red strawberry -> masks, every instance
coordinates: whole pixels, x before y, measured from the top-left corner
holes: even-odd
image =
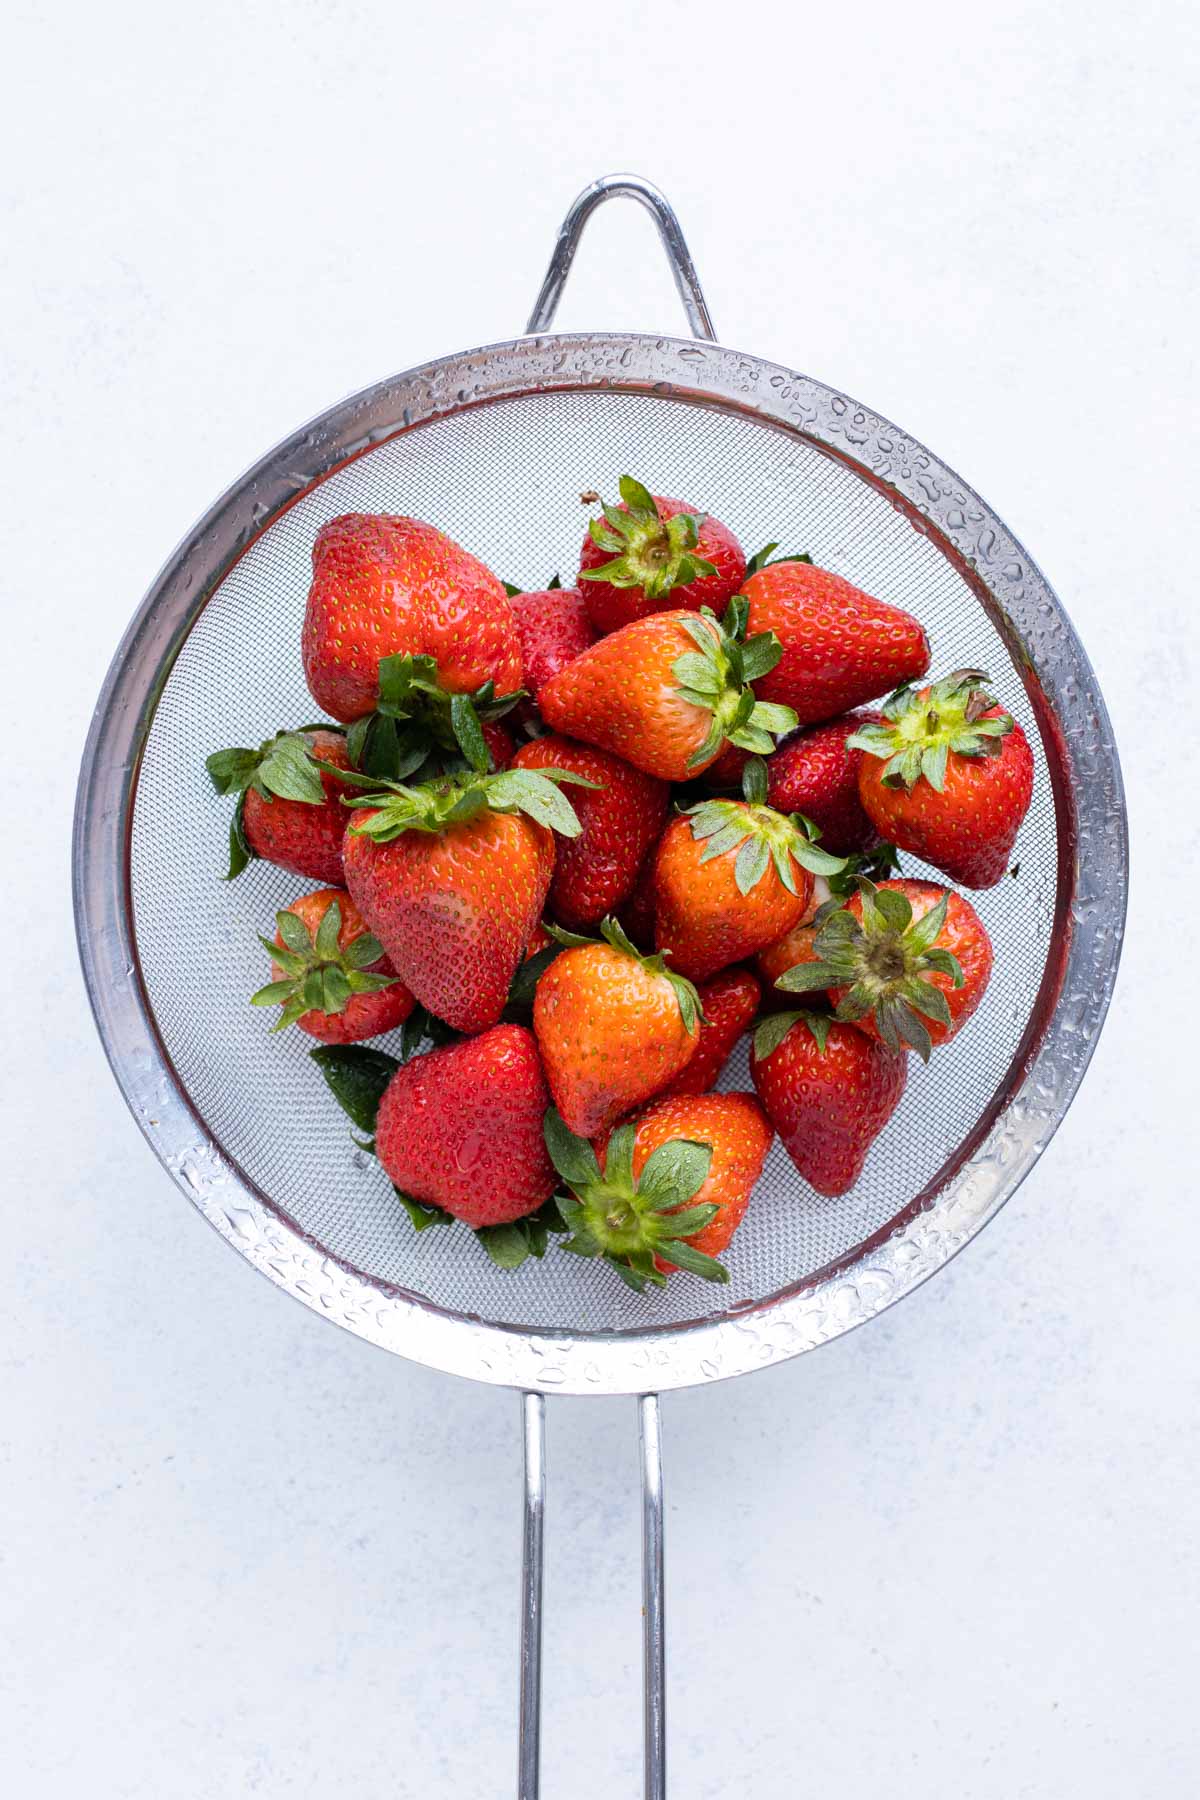
[[[620,910],[619,921],[625,933],[638,949],[645,952],[653,952],[655,943],[655,905],[654,884],[655,848],[643,862],[630,895]]]
[[[257,749],[237,748],[213,753],[206,760],[206,768],[218,794],[237,794],[238,801],[230,831],[229,880],[238,876],[253,857],[260,857],[305,878],[342,884],[342,840],[347,819],[341,800],[345,790],[334,777],[322,775],[317,765],[347,770],[351,765],[344,735],[331,729],[316,727],[302,731],[280,732]]]
[[[596,635],[591,625],[583,595],[579,590],[560,588],[519,593],[510,598],[522,656],[523,685],[536,701],[542,686],[575,658],[594,643]]]
[[[907,1057],[849,1025],[817,1013],[783,1013],[764,1020],[757,1030],[751,1061],[752,1077],[761,1102],[799,1173],[819,1193],[833,1198],[849,1191],[858,1179],[870,1147],[899,1105],[906,1081]]]
[[[656,940],[660,951],[670,951],[675,968],[697,981],[770,945],[805,916],[812,890],[812,873],[835,874],[845,865],[817,848],[795,822],[761,803],[766,777],[758,759],[747,771],[747,790],[761,797],[753,801],[709,800],[691,808],[667,828],[660,843],[655,866]]]
[[[490,759],[491,767],[495,770],[501,770],[511,765],[515,750],[515,743],[511,733],[502,722],[485,720],[480,723],[481,733]]]
[[[433,690],[423,696],[431,704],[437,695],[474,695],[489,682],[496,695],[507,695],[521,688],[521,653],[512,611],[502,584],[482,563],[431,525],[392,515],[348,514],[331,520],[319,531],[313,551],[313,575],[301,637],[308,686],[320,705],[338,719],[349,723],[370,714],[379,701],[381,659],[411,658]]]
[[[921,857],[961,884],[976,889],[994,886],[1004,875],[1020,824],[1029,808],[1033,785],[1033,757],[1023,730],[979,685],[989,679],[981,671],[965,670],[916,691],[902,688],[885,703],[883,724],[862,728],[849,743],[867,752],[858,775],[861,804],[879,831],[899,848]]]
[[[775,984],[785,992],[828,991],[838,1019],[856,1024],[894,1049],[910,1045],[927,1061],[932,1047],[949,1041],[977,1009],[990,980],[993,958],[989,935],[971,904],[953,891],[925,881],[894,879],[876,885],[860,877],[859,890],[842,907],[824,911],[815,940],[815,957],[780,975]]]
[[[618,908],[632,890],[640,868],[661,830],[667,809],[668,787],[604,751],[550,734],[522,746],[512,762],[515,768],[567,770],[595,784],[595,791],[579,789],[573,803],[582,828],[579,837],[560,845],[550,892],[550,909],[558,921],[575,932],[594,926]]]
[[[570,1129],[589,1139],[610,1127],[618,1118],[665,1087],[689,1060],[697,1046],[700,1010],[695,989],[689,981],[667,969],[661,957],[644,957],[632,945],[612,920],[604,922],[602,943],[577,939],[554,960],[539,981],[534,999],[533,1025],[554,1101]]]
[[[588,1140],[572,1134],[554,1110],[546,1116],[545,1137],[556,1166],[572,1192],[558,1197],[559,1210],[572,1235],[566,1247],[585,1256],[602,1256],[638,1292],[649,1282],[660,1286],[669,1272],[679,1268],[713,1281],[728,1281],[728,1274],[714,1258],[729,1242],[742,1219],[771,1140],[772,1130],[751,1094],[672,1096],[652,1103],[641,1115],[618,1126],[599,1148],[604,1167]]]
[[[746,580],[742,591],[749,604],[749,629],[754,633],[773,631],[783,647],[782,657],[757,685],[761,699],[793,708],[800,726],[828,720],[924,673],[929,663],[929,647],[921,624],[908,613],[871,597],[836,574],[796,559],[762,566]]]
[[[508,770],[495,775],[468,774],[409,789],[396,783],[350,802],[363,811],[347,831],[344,852],[347,887],[407,987],[429,1011],[459,1031],[479,1031],[499,1019],[514,974],[542,912],[554,864],[553,829],[569,836],[579,833],[578,819],[549,776],[531,771]]]
[[[733,1049],[756,1015],[761,997],[761,987],[755,975],[747,968],[730,968],[721,972],[698,988],[703,1015],[697,1047],[683,1071],[663,1092],[668,1095],[703,1095],[714,1087]],[[702,1250],[710,1247],[701,1243]]]
[[[552,1194],[556,1177],[543,1141],[543,1119],[550,1100],[532,1034],[524,1026],[504,1024],[468,1039],[416,1056],[396,1070],[383,1095],[376,1119],[375,1149],[391,1181],[406,1195],[426,1205],[437,1205],[475,1229],[510,1222],[537,1210]]]
[[[735,602],[725,625],[708,614],[675,609],[635,621],[586,650],[541,689],[539,703],[545,721],[556,730],[606,749],[647,773],[669,781],[688,781],[715,761],[726,739],[761,754],[773,748],[773,733],[790,730],[796,719],[786,707],[762,707],[750,686],[778,655],[778,646],[768,633],[742,643],[743,618]]]
[[[837,855],[864,853],[879,843],[877,829],[864,811],[858,794],[858,776],[865,752],[847,746],[847,740],[868,725],[879,723],[880,714],[861,710],[805,730],[788,739],[768,761],[768,800],[778,811],[803,814],[819,827],[822,847]]]
[[[326,1044],[351,1044],[398,1028],[413,1011],[414,998],[397,978],[379,943],[368,931],[348,892],[325,887],[299,897],[276,915],[277,933],[274,941],[259,939],[271,955],[274,980],[253,996],[250,1004],[283,1008],[274,1031],[292,1024]]]
[[[580,577],[593,627],[603,635],[667,607],[698,610],[705,605],[719,614],[739,589],[746,569],[746,557],[733,533],[716,518],[697,511],[683,501],[653,495],[632,477],[620,477],[621,505],[604,507],[604,518],[592,521],[580,553]]]

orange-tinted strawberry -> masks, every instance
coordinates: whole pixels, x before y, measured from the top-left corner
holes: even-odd
[[[655,866],[656,940],[660,951],[670,951],[674,966],[694,980],[704,980],[721,968],[750,956],[777,940],[804,916],[811,896],[813,873],[836,874],[844,864],[816,847],[799,824],[761,803],[766,779],[758,759],[746,771],[746,787],[754,801],[708,800],[693,807],[669,825],[660,842]]]
[[[542,686],[594,643],[596,635],[590,622],[583,594],[577,589],[553,588],[511,595],[511,604],[522,656],[523,676],[522,685],[536,702]]]
[[[734,1047],[753,1021],[759,1007],[761,988],[757,977],[747,968],[727,968],[697,987],[704,1016],[696,1050],[682,1072],[663,1092],[669,1095],[703,1095],[714,1087]]]
[[[773,734],[791,729],[796,719],[786,707],[763,706],[749,684],[772,666],[779,647],[769,633],[744,641],[744,606],[735,599],[723,624],[706,611],[669,610],[632,622],[588,648],[540,690],[539,703],[545,721],[556,730],[609,751],[647,773],[669,781],[685,781],[699,774],[715,760],[726,740],[761,754],[773,748]]]
[[[907,1056],[854,1028],[820,1013],[783,1013],[763,1020],[756,1032],[750,1070],[760,1101],[798,1171],[818,1193],[833,1197],[849,1192],[861,1173],[869,1149],[899,1105],[907,1076]]]
[[[545,1135],[552,1159],[571,1192],[557,1196],[557,1206],[571,1234],[567,1248],[584,1256],[602,1256],[638,1292],[649,1282],[661,1286],[667,1274],[678,1268],[714,1281],[728,1281],[727,1271],[713,1258],[727,1246],[743,1217],[771,1140],[771,1128],[751,1094],[671,1096],[654,1102],[643,1113],[617,1126],[596,1149],[583,1137],[571,1133],[557,1111],[546,1114]]]
[[[668,786],[605,751],[551,734],[522,746],[512,761],[515,768],[567,770],[595,784],[594,790],[576,789],[572,801],[582,828],[578,837],[560,844],[550,891],[550,911],[561,924],[576,932],[593,926],[616,911],[632,890],[642,864],[661,831],[668,802]]]
[[[276,915],[277,932],[274,940],[260,939],[272,958],[273,981],[254,995],[250,1004],[282,1008],[275,1031],[292,1024],[326,1044],[352,1044],[398,1028],[413,1011],[414,999],[398,978],[347,892],[330,887],[302,895]]]
[[[621,1116],[664,1088],[689,1061],[698,1043],[700,1008],[693,984],[666,967],[662,958],[641,956],[613,921],[604,921],[602,943],[560,934],[570,945],[551,964],[537,985],[533,1010],[534,1029],[554,1101],[571,1131],[590,1138],[607,1129]]]
[[[758,684],[759,698],[793,708],[800,726],[828,720],[924,673],[929,663],[929,647],[921,624],[907,612],[875,599],[836,574],[798,560],[767,564],[749,577],[743,587],[751,633],[773,632],[782,646],[782,656]]]
[[[755,965],[760,975],[770,989],[785,972],[802,963],[810,963],[818,960],[815,944],[817,929],[808,914],[779,938],[760,951],[755,958]]]
[[[378,703],[381,660],[393,657],[432,659],[437,689],[444,695],[474,695],[488,683],[496,695],[513,694],[521,685],[521,654],[511,607],[501,583],[481,562],[434,527],[409,518],[374,514],[347,514],[329,521],[318,533],[313,552],[313,574],[302,635],[304,666],[310,690],[320,706],[345,723],[367,716]]]
[[[746,569],[746,557],[733,533],[718,520],[679,500],[654,495],[630,476],[620,478],[621,505],[604,507],[604,516],[592,522],[580,552],[580,579],[592,625],[601,634],[609,633],[639,618],[670,608],[685,607],[697,611],[706,606],[719,614],[738,591]]]
[[[1023,730],[982,688],[988,677],[981,671],[966,669],[918,690],[901,689],[885,703],[882,724],[864,727],[849,742],[866,753],[858,777],[861,803],[878,830],[900,849],[910,851],[965,886],[976,889],[993,886],[1004,876],[1020,824],[1028,811],[1033,789],[1033,757]]]
[[[407,987],[429,1011],[460,1031],[477,1031],[496,1022],[505,1004],[511,982],[541,915],[554,865],[553,829],[567,836],[578,834],[578,819],[554,783],[571,777],[556,772],[555,779],[529,769],[489,774],[468,774],[409,789],[398,783],[357,797],[350,804],[362,809],[346,833],[344,857],[347,887]]]
[[[253,857],[260,857],[303,877],[340,885],[342,880],[342,841],[347,816],[341,803],[344,790],[335,777],[321,774],[318,765],[347,770],[351,765],[344,734],[317,726],[307,730],[282,732],[256,749],[238,748],[216,752],[206,759],[206,769],[218,793],[239,797],[230,830],[229,880],[239,875]]]
[[[510,1222],[536,1211],[552,1193],[556,1178],[543,1140],[543,1122],[549,1097],[533,1037],[525,1027],[503,1023],[477,1036],[416,1056],[396,1070],[378,1105],[374,1146],[388,1176],[401,1192],[424,1205],[438,1206],[475,1229]]]
[[[932,1047],[949,1041],[976,1010],[988,986],[994,957],[988,935],[974,908],[961,896],[934,883],[900,878],[875,884],[860,878],[857,892],[839,908],[821,910],[813,956],[776,977],[776,986],[786,993],[827,991],[838,1019],[855,1024],[895,1049],[910,1046],[927,1061]]]

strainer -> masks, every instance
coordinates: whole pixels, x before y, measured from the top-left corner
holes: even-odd
[[[937,1270],[988,1221],[1028,1172],[1070,1104],[1107,1009],[1120,950],[1127,882],[1126,824],[1118,761],[1100,691],[1065,610],[1000,518],[913,438],[833,388],[718,343],[676,217],[658,190],[636,176],[609,176],[585,189],[567,215],[524,337],[452,356],[390,379],[334,406],[266,456],[219,499],[166,564],[133,620],[106,678],[84,755],[75,825],[75,909],[85,980],[112,1069],[141,1128],[183,1192],[242,1256],[313,1310],[391,1352],[522,1393],[526,1471],[518,1794],[532,1800],[538,1788],[545,1393],[638,1395],[643,1465],[646,1795],[665,1794],[662,1496],[658,1393],[743,1373],[810,1350],[878,1314]],[[255,931],[295,894],[295,879],[258,861],[229,889],[217,881],[227,820],[204,775],[205,753],[230,742],[256,742],[311,715],[298,654],[312,540],[322,521],[345,510],[401,511],[438,524],[507,578],[534,588],[577,567],[582,490],[611,491],[627,468],[661,491],[713,506],[749,547],[774,538],[922,618],[939,668],[984,667],[1034,747],[1037,786],[1010,878],[975,899],[996,947],[996,976],[972,1025],[917,1078],[851,1194],[837,1201],[815,1196],[776,1144],[744,1226],[729,1253],[727,1290],[676,1275],[663,1293],[633,1294],[612,1271],[562,1254],[504,1273],[460,1230],[414,1233],[374,1160],[356,1149],[297,1032],[271,1038],[245,998],[262,980]],[[694,337],[548,333],[585,222],[611,195],[636,198],[655,218]],[[724,1085],[748,1085],[744,1053]]]

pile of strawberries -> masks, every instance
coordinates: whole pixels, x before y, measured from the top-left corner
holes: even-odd
[[[774,1133],[817,1194],[846,1193],[903,1094],[911,1052],[934,1062],[980,1004],[993,966],[987,931],[962,893],[900,874],[897,851],[910,851],[963,888],[987,888],[1002,879],[1032,792],[1033,762],[1025,735],[972,669],[928,681],[929,644],[917,619],[773,544],[748,560],[727,526],[626,476],[583,540],[577,586],[520,593],[434,527],[403,516],[335,517],[318,532],[301,648],[309,690],[332,722],[285,730],[260,748],[217,751],[206,763],[217,792],[235,797],[230,876],[257,855],[320,885],[279,912],[267,948],[274,978],[252,1000],[322,1042],[313,1054],[418,1229],[460,1219],[502,1267],[560,1248],[606,1262],[638,1291],[677,1270],[725,1281],[719,1258],[744,1216]],[[753,1092],[712,1092],[736,1041],[751,1030]],[[362,1043],[397,1030],[396,1055]]]

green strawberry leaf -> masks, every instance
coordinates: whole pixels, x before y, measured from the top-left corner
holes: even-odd
[[[439,1207],[422,1203],[405,1194],[399,1188],[394,1188],[394,1193],[407,1214],[415,1230],[420,1233],[432,1226],[455,1223],[453,1216]]]
[[[254,858],[255,854],[250,847],[245,835],[244,822],[244,792],[239,797],[230,826],[229,837],[229,856],[228,869],[225,879],[229,881],[236,879]]]
[[[479,1228],[475,1232],[476,1237],[493,1263],[506,1270],[512,1270],[520,1266],[531,1253],[527,1233],[521,1229],[521,1222]]]
[[[377,1110],[384,1091],[400,1064],[394,1057],[363,1045],[321,1045],[309,1052],[310,1057],[317,1065],[334,1097],[355,1126],[368,1135],[374,1134]]]

